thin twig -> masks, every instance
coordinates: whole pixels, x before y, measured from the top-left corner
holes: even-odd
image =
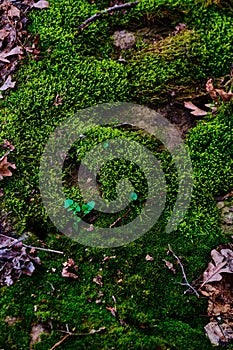
[[[170,243],[168,246],[169,252],[171,252],[173,256],[177,261],[178,265],[179,264],[182,271],[183,277],[185,281],[185,283],[177,282],[175,283],[183,286],[186,286],[193,291],[198,298],[199,298],[199,294],[195,288],[188,282],[187,278],[183,265],[180,260],[178,256],[175,254],[171,248]]]
[[[27,248],[39,250],[48,252],[55,253],[63,255],[64,253],[65,252],[55,250],[49,249],[38,247],[27,245],[23,244],[23,246]]]
[[[106,9],[100,12],[98,12],[83,22],[78,28],[79,32],[81,31],[91,23],[102,17],[103,15],[108,14],[115,11],[119,11],[127,8],[131,8],[139,4],[139,1],[134,1],[136,2],[131,2],[119,5],[116,5],[112,7]]]
[[[33,246],[24,244],[22,245],[26,248],[38,250],[54,253],[60,254],[63,255],[64,253],[65,252],[49,249],[38,247]],[[18,239],[12,238],[14,237],[7,236],[3,234],[0,234],[0,236],[4,236],[2,237],[7,238],[13,240],[13,242],[9,245],[2,246],[0,247],[1,249],[7,247],[11,247],[17,243],[22,241],[26,239],[28,237],[23,236]]]
[[[125,214],[120,217],[117,218],[115,222],[114,222],[108,227],[110,228],[114,227],[121,219],[122,221],[122,218],[125,218],[128,214],[130,212],[131,208],[129,208]]]
[[[71,334],[66,334],[60,341],[53,345],[53,347],[49,350],[53,350],[63,343],[70,335]]]
[[[87,333],[74,333],[69,331],[69,328],[67,323],[66,325],[66,329],[68,330],[57,330],[57,331],[62,333],[66,333],[66,334],[60,341],[55,344],[54,345],[50,350],[53,350],[63,343],[69,336],[82,336],[93,335],[93,334],[101,332],[106,330],[106,327],[101,327],[97,330],[94,329]]]
[[[97,330],[94,329],[89,332],[85,333],[74,333],[69,331],[69,329],[65,330],[67,331],[63,330],[56,330],[62,333],[65,333],[69,335],[76,336],[84,336],[93,335],[93,334],[101,332],[106,330],[106,327],[102,327]]]

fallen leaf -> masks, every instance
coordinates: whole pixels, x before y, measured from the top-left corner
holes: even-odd
[[[173,272],[175,275],[176,273],[176,271],[173,265],[174,264],[164,259],[161,261],[164,261],[167,268]]]
[[[31,335],[31,340],[30,345],[32,346],[33,344],[41,342],[41,335],[44,334],[49,334],[48,330],[46,329],[45,328],[42,324],[37,324],[33,326],[31,330],[30,337]]]
[[[3,156],[0,160],[0,180],[3,179],[4,176],[12,176],[12,173],[9,169],[10,166],[12,169],[16,169],[16,168],[15,164],[9,163],[7,160],[7,155]]]
[[[227,264],[227,259],[221,254],[216,250],[212,250],[211,252],[211,256],[214,263],[210,262],[208,265],[207,269],[204,271],[203,276],[203,282],[200,288],[201,288],[207,283],[219,281],[223,278],[222,277],[221,273],[232,273],[232,272]]]
[[[10,32],[5,29],[1,29],[0,32],[0,40],[4,40],[9,34],[9,33]]]
[[[154,258],[148,254],[147,254],[145,258],[147,261],[154,261]]]
[[[8,13],[9,17],[14,18],[12,17],[16,17],[20,18],[20,10],[15,6],[11,5],[10,10],[9,8]]]
[[[1,147],[8,149],[11,151],[12,151],[16,148],[7,140],[4,140],[4,143],[2,144],[0,144]]]
[[[55,100],[53,104],[55,106],[61,105],[63,103],[63,99],[61,98],[59,94],[57,94],[55,98]]]
[[[45,0],[41,0],[37,2],[32,5],[32,7],[40,9],[48,8],[49,6],[49,2]]]
[[[223,102],[227,102],[232,100],[233,96],[233,93],[231,92],[225,92],[224,90],[220,89],[215,89],[213,85],[212,79],[209,79],[206,84],[206,90],[209,94],[212,99],[217,102],[219,102],[219,98],[222,99]]]
[[[102,276],[98,274],[94,279],[93,277],[93,282],[94,282],[99,285],[102,286],[103,286],[102,277]]]
[[[19,46],[17,46],[15,47],[9,51],[8,52],[4,52],[4,50],[0,55],[0,60],[3,60],[4,61],[6,57],[12,56],[15,55],[23,54],[22,48]]]
[[[74,270],[76,272],[78,270],[78,266],[76,265],[75,264],[75,263],[73,259],[68,259],[68,261],[64,263],[63,264],[64,268],[62,270],[62,277],[70,278],[74,279],[78,279],[80,277],[71,271]]]
[[[228,343],[232,341],[233,339],[233,331],[231,327],[227,324],[225,323],[219,324],[219,323],[215,321],[207,324],[204,328],[206,332],[209,339],[210,339],[211,343],[217,346],[222,345],[225,343]]]
[[[188,101],[184,102],[184,104],[185,108],[193,110],[194,111],[190,112],[192,115],[199,116],[203,116],[207,115],[207,112],[203,110],[202,110],[196,106],[190,101]]]
[[[9,88],[14,88],[16,82],[14,82],[11,80],[11,76],[8,76],[8,77],[4,84],[0,87],[0,91],[4,91],[8,89]]]
[[[112,307],[106,307],[107,310],[110,311],[113,316],[116,317],[116,311],[117,313],[116,306]]]
[[[175,30],[174,34],[176,34],[185,29],[186,28],[186,24],[182,23],[179,23],[179,24],[175,26]]]

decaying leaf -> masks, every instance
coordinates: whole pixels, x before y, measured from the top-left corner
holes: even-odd
[[[176,274],[176,271],[173,265],[174,264],[164,259],[162,261],[165,263],[166,267],[170,270],[175,274]]]
[[[145,259],[148,261],[154,261],[154,258],[148,254],[147,254]]]
[[[0,91],[4,91],[10,88],[14,88],[15,84],[16,83],[11,80],[11,77],[10,74],[4,84],[0,87]]]
[[[48,330],[43,324],[39,323],[35,325],[33,325],[30,335],[31,337],[30,348],[33,344],[41,342],[41,335],[44,334],[49,334],[49,332]]]
[[[231,327],[228,324],[224,323],[221,324],[215,321],[207,324],[204,328],[206,332],[206,333],[210,340],[212,344],[217,346],[229,343],[230,342],[233,340],[233,331]]]
[[[16,148],[7,140],[4,140],[4,143],[2,144],[0,144],[0,147],[2,147],[6,149],[10,149],[8,150],[12,151]]]
[[[116,317],[116,313],[117,311],[116,306],[112,307],[106,307],[107,310],[111,312],[112,316]]]
[[[224,102],[226,102],[231,101],[233,97],[233,93],[231,92],[225,92],[224,90],[220,89],[215,89],[213,85],[212,79],[209,79],[206,84],[206,91],[208,92],[210,96],[215,102],[219,102],[219,98],[220,99]]]
[[[32,7],[40,9],[44,9],[49,7],[49,2],[45,0],[39,0],[38,2],[34,3],[33,3]]]
[[[98,274],[94,279],[93,277],[93,282],[94,282],[102,287],[103,286],[102,277],[102,276]]]
[[[10,32],[9,31],[5,29],[1,29],[0,32],[0,40],[2,41],[8,36]]]
[[[4,176],[12,176],[12,173],[9,169],[10,166],[12,169],[16,169],[16,168],[15,164],[9,163],[7,160],[7,155],[3,156],[0,160],[0,180],[3,179]]]
[[[201,109],[196,106],[190,101],[186,101],[185,103],[184,101],[184,106],[188,109],[192,110],[192,112],[189,112],[193,115],[198,116],[203,116],[207,115],[207,112]]]
[[[55,98],[55,100],[53,104],[55,106],[61,105],[63,102],[63,100],[59,94],[57,94]]]
[[[199,290],[204,296],[208,298],[208,304],[207,313],[211,321],[205,328],[207,334],[211,342],[216,345],[232,342],[233,340],[233,263],[233,247],[232,243],[227,245],[219,246],[211,252],[213,262],[210,262],[202,277],[202,284]],[[216,317],[218,317],[220,322],[216,322]],[[225,320],[223,324],[221,320]]]
[[[8,63],[10,63],[10,61],[5,57],[8,57],[16,55],[22,54],[23,52],[20,46],[17,46],[15,47],[9,51],[3,51],[0,55],[0,61]]]
[[[40,259],[32,254],[26,252],[26,248],[23,245],[21,241],[12,238],[5,235],[0,234],[0,267],[1,265],[0,274],[0,286],[5,286],[3,285],[9,286],[13,284],[15,280],[19,278],[23,274],[31,276],[35,270],[35,264],[40,264]]]
[[[20,10],[15,6],[11,5],[10,9],[8,10],[8,14],[10,18],[16,17],[20,18]]]
[[[211,252],[211,256],[214,263],[210,262],[208,265],[207,269],[204,271],[203,276],[203,282],[200,288],[201,288],[207,283],[219,281],[223,278],[222,277],[221,273],[233,273],[227,263],[228,262],[225,256],[220,253],[216,250],[212,250]]]
[[[77,274],[73,273],[76,272],[78,269],[78,267],[75,263],[73,259],[68,259],[68,261],[64,263],[63,264],[64,268],[62,270],[62,277],[77,279],[79,278]]]

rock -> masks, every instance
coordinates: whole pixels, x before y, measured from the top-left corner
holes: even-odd
[[[136,40],[134,34],[125,30],[121,30],[123,31],[115,31],[112,37],[114,41],[114,45],[118,47],[120,47],[120,49],[124,50],[132,48],[135,44]]]

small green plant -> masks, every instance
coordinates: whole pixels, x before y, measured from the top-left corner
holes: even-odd
[[[66,211],[72,211],[73,213],[73,221],[74,219],[73,227],[76,232],[78,231],[78,224],[81,220],[82,217],[88,214],[93,210],[95,206],[95,202],[93,201],[91,201],[81,206],[77,203],[71,199],[66,199],[64,203],[64,208],[68,210]]]

